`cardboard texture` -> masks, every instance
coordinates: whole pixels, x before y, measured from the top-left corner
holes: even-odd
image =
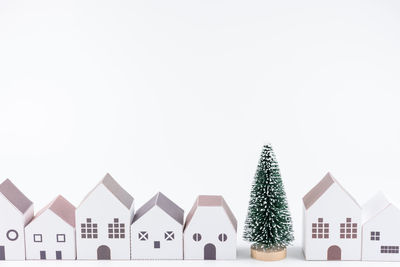
[[[26,259],[39,260],[44,260],[48,259],[55,260],[61,260],[65,259],[72,260],[76,260],[75,231],[75,207],[62,196],[59,196],[40,211],[37,214],[31,222],[25,227],[26,245]]]
[[[33,209],[33,204],[10,180],[6,179],[3,183],[0,184],[0,208],[1,212],[0,225],[0,260],[25,260],[25,240],[24,229],[26,225],[32,220],[34,212]]]
[[[361,207],[353,198],[336,180],[329,172],[320,182],[303,197],[303,228],[303,243],[304,255],[307,260],[361,260]]]
[[[184,210],[182,209],[160,192],[159,192],[139,209],[136,211],[131,228],[131,250],[132,259],[168,259],[183,260],[183,232]]]
[[[77,259],[96,260],[107,260],[111,259],[120,260],[128,260],[131,258],[130,253],[130,227],[134,214],[134,198],[128,193],[108,174],[99,182],[99,183],[85,198],[76,210],[76,233]]]
[[[222,196],[212,196],[202,195],[197,198],[195,203],[187,216],[184,228],[184,260],[229,260],[236,259],[237,223],[236,219]]]

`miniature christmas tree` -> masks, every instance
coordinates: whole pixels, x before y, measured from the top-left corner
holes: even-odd
[[[271,145],[267,144],[263,148],[253,183],[251,192],[247,218],[245,222],[244,235],[244,239],[253,243],[252,248],[252,256],[256,258],[268,260],[280,259],[286,257],[286,248],[294,240],[293,233],[292,222],[278,164]],[[265,257],[266,254],[259,256],[264,253],[273,253],[283,251],[285,252],[279,256]],[[253,255],[255,253],[259,253],[258,256]]]

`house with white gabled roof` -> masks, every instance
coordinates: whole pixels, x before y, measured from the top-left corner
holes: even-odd
[[[0,184],[0,208],[1,212],[0,225],[0,260],[25,260],[25,240],[24,231],[25,225],[29,223],[33,217],[34,212],[33,209],[33,203],[7,178],[3,183]]]
[[[388,201],[382,193],[378,193],[362,207],[363,223],[362,260],[370,261],[400,261],[400,255],[399,251],[400,241],[400,210]]]
[[[361,260],[361,208],[351,195],[344,189],[329,172],[322,180],[303,197],[303,248],[306,260]]]
[[[187,216],[184,228],[184,260],[227,260],[236,259],[237,224],[237,221],[229,207],[222,196],[200,195],[190,211]]]
[[[131,249],[132,259],[183,259],[183,234],[184,210],[178,206],[163,194],[159,192],[147,202],[142,207],[136,211],[131,228]]]
[[[120,260],[128,260],[131,258],[130,253],[130,227],[134,214],[134,198],[118,184],[108,173],[85,198],[76,210],[76,233],[77,259],[98,260],[107,260],[111,259]]]
[[[58,196],[49,204],[40,211],[37,214],[31,222],[25,227],[26,245],[26,259],[39,260],[44,260],[48,259],[57,260],[61,260],[65,259],[72,260],[76,260],[75,231],[75,207],[62,196]]]

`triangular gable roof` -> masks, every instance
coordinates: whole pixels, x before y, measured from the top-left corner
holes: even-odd
[[[104,186],[112,195],[116,197],[118,201],[122,204],[129,210],[130,210],[133,204],[134,198],[118,184],[112,176],[108,173],[107,173],[103,179],[87,194],[83,200],[80,205],[82,205],[85,201],[92,193],[94,191],[95,191],[100,184],[104,185]]]
[[[33,204],[18,188],[8,179],[7,179],[0,184],[0,193],[4,195],[22,214],[25,214],[26,212]]]
[[[363,224],[368,221],[374,217],[379,213],[390,205],[390,203],[386,198],[382,192],[379,192],[375,195],[367,202],[362,206],[362,222]]]
[[[39,217],[42,214],[47,210],[50,210],[63,220],[70,225],[70,226],[75,227],[75,207],[63,197],[60,195],[38,212],[32,221]]]
[[[231,223],[235,230],[236,232],[237,230],[237,221],[235,217],[226,202],[222,196],[218,195],[202,195],[198,196],[192,208],[187,216],[185,224],[184,229],[189,225],[198,207],[222,207]]]
[[[343,188],[331,174],[332,173],[328,172],[321,181],[308,192],[303,198],[303,203],[306,210],[310,208],[326,191],[330,188],[332,184],[336,183],[354,202],[358,207],[359,205],[351,195]]]
[[[134,199],[127,191],[123,189],[109,173],[107,173],[105,177],[102,179],[100,183],[101,183],[119,200],[127,209],[131,209]]]
[[[154,196],[140,208],[135,213],[132,224],[133,223],[138,220],[155,206],[157,206],[160,208],[176,221],[182,225],[183,225],[184,211],[172,201],[163,194],[159,192]]]

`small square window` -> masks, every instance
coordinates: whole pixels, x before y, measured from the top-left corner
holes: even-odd
[[[118,223],[118,218],[114,218],[114,222],[117,223]]]
[[[138,236],[139,240],[144,241],[148,240],[148,233],[146,231],[142,231],[138,233]]]
[[[340,234],[340,238],[344,239],[345,237],[345,235],[344,234]]]
[[[312,223],[312,227],[317,227],[317,224],[316,223]]]
[[[323,235],[322,234],[318,234],[318,238],[323,238]]]
[[[154,241],[154,248],[158,248],[156,249],[160,248],[160,241]]]
[[[42,234],[35,234],[33,235],[34,241],[35,242],[42,242]]]
[[[329,234],[324,234],[324,238],[327,239],[329,238]]]
[[[81,224],[81,228],[85,228],[87,226],[84,224],[85,223]]]
[[[98,225],[97,224],[93,224],[93,227],[96,228],[97,228]]]
[[[312,234],[312,238],[317,238],[317,235],[316,234]]]
[[[87,218],[87,223],[91,223],[91,218]]]
[[[352,238],[354,239],[357,238],[357,234],[352,234]]]
[[[57,237],[57,242],[65,242],[66,241],[65,238],[65,234],[57,234],[56,239]]]
[[[112,239],[113,238],[113,234],[109,234],[108,237]]]
[[[125,238],[125,234],[120,234],[120,238],[122,239]]]
[[[88,239],[92,238],[92,235],[91,234],[87,234],[87,238],[90,238]]]
[[[86,234],[81,234],[81,238],[86,238]]]
[[[108,224],[108,227],[111,228],[113,227],[113,224]]]
[[[99,231],[97,229],[93,229],[92,231],[93,233],[97,233]]]
[[[318,218],[318,222],[323,222],[323,218]]]
[[[98,234],[93,234],[93,238],[98,238]]]

